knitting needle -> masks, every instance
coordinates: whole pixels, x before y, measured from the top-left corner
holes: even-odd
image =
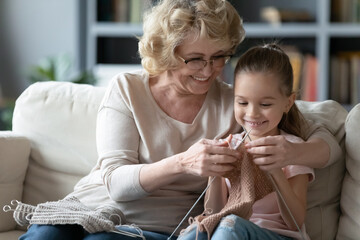
[[[244,137],[241,139],[240,143],[235,150],[237,150],[244,141],[245,141],[245,140],[247,136],[250,140],[251,142],[250,136],[249,135],[252,129],[251,129],[247,132],[244,127],[245,134],[246,133]]]
[[[246,134],[243,139],[245,139],[247,136],[251,142],[252,140],[249,135],[249,133],[250,133],[252,129],[251,128],[248,132],[245,127],[242,126],[243,129]]]
[[[124,230],[116,229],[117,230],[109,231],[117,234],[119,234],[124,235],[130,237],[136,238],[140,238],[144,240],[146,240],[146,238],[142,235],[134,233],[125,231]]]
[[[296,226],[299,233],[300,233],[302,240],[305,240],[305,238],[302,232],[289,208],[278,187],[272,176],[268,173],[267,174],[280,198],[287,210],[292,220]],[[245,138],[244,136],[244,140],[247,136],[251,142],[252,141],[249,135],[248,134],[252,129],[248,132],[247,131],[242,125],[242,127],[246,133]]]
[[[181,221],[177,226],[170,236],[166,239],[168,240],[171,240],[172,237],[180,226],[185,220],[190,213],[202,197],[210,186],[216,177],[215,175],[211,180],[207,187],[204,190],[190,209]]]
[[[298,231],[301,236],[302,240],[305,240],[305,238],[302,231],[301,230],[289,208],[279,189],[277,185],[272,176],[268,173],[267,174],[271,181],[274,187],[280,198],[287,210]]]

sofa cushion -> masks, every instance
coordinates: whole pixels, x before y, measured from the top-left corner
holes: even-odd
[[[87,174],[96,163],[97,159],[97,154],[95,141],[96,117],[98,108],[106,89],[82,84],[75,84],[67,82],[39,82],[32,85],[24,91],[16,101],[13,120],[13,131],[21,134],[31,140],[31,152],[28,171],[25,180],[23,202],[30,204],[36,204],[42,202],[61,199],[74,189],[73,188],[77,181]]]
[[[346,165],[347,171],[344,178],[341,199],[341,206],[342,214],[340,218],[338,234],[338,239],[359,239],[360,235],[360,142],[360,104],[357,104],[349,113],[345,123],[346,137],[345,141],[346,153]]]
[[[326,167],[319,169],[315,169],[315,181],[309,184],[307,203],[307,208],[306,225],[307,231],[312,240],[322,240],[335,239],[338,227],[338,222],[340,215],[340,200],[342,181],[345,172],[344,145],[345,134],[344,123],[348,113],[339,103],[330,100],[319,102],[313,102],[297,101],[297,105],[306,118],[312,122],[312,132],[316,130],[316,126],[323,126],[336,137],[332,142],[328,142],[331,149],[331,163]]]
[[[1,232],[0,233],[0,240],[11,240],[18,239],[21,235],[25,233],[24,231],[18,230],[13,230],[15,231]]]
[[[30,152],[30,142],[25,138],[11,132],[1,132],[0,135],[0,232],[11,230],[15,230],[16,224],[12,216],[12,212],[6,212],[2,211],[3,206],[10,205],[10,202],[15,199],[20,200],[22,199],[23,185]],[[17,206],[12,206],[10,207],[14,208]]]

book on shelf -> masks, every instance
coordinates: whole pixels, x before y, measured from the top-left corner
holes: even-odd
[[[356,51],[350,52],[339,52],[335,55],[331,56],[331,67],[330,74],[331,72],[330,83],[330,98],[339,102],[343,104],[349,104],[354,105],[360,102],[360,52]]]
[[[130,3],[130,17],[129,22],[134,23],[140,23],[142,20],[142,16],[143,10],[141,5],[143,1],[141,0],[131,0]]]
[[[304,54],[294,46],[282,46],[284,50],[289,57],[293,70],[293,90],[297,95],[297,99],[308,101],[317,101],[318,96],[317,93],[317,76],[318,62],[316,57],[310,54]]]
[[[339,99],[338,101],[342,103],[349,103],[350,95],[350,91],[349,87],[350,85],[350,81],[349,77],[350,77],[349,73],[350,73],[349,61],[347,58],[343,57],[339,58],[339,66],[338,70],[340,75],[339,76],[338,83],[339,81],[338,90],[339,94]]]
[[[114,21],[117,22],[128,22],[129,16],[129,10],[128,12],[129,6],[129,0],[115,0],[113,1],[114,17]]]
[[[293,70],[293,91],[297,93],[299,92],[301,80],[301,73],[303,65],[303,55],[296,47],[292,46],[283,46],[283,48],[286,53],[289,57]]]
[[[278,8],[270,6],[271,7],[264,7],[260,9],[260,15],[262,20],[269,23],[274,24],[278,24],[286,22],[311,22],[315,21],[315,19],[308,11],[299,9],[286,9]]]
[[[340,86],[340,72],[338,68],[339,64],[339,58],[335,56],[331,56],[330,59],[330,72],[329,70],[330,76],[330,99],[340,102],[340,90],[339,92]]]
[[[351,91],[352,89],[350,96],[351,96],[350,103],[353,105],[357,105],[355,104],[360,103],[360,54],[351,58],[350,63],[350,71]]]
[[[337,22],[346,22],[359,23],[360,21],[360,0],[332,0],[331,3],[331,15],[332,21]]]
[[[304,57],[303,67],[302,72],[303,75],[301,85],[301,99],[307,101],[317,101],[317,77],[318,61],[316,57],[310,54],[306,54]]]
[[[114,17],[113,21],[117,22],[132,23],[141,23],[144,11],[151,7],[153,1],[149,0],[112,0],[112,6],[113,12],[113,13],[109,14],[114,16]]]

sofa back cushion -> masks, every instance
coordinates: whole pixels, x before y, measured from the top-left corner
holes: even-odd
[[[340,213],[340,201],[342,182],[345,171],[345,149],[344,145],[345,135],[344,123],[348,112],[338,103],[331,100],[316,102],[297,101],[297,105],[305,117],[312,122],[311,132],[320,126],[325,127],[335,138],[328,143],[331,149],[331,163],[326,167],[319,169],[315,169],[315,181],[309,184],[307,200],[307,214],[305,223],[308,234],[312,240],[322,240],[335,239],[337,232]]]
[[[28,169],[24,185],[23,202],[31,204],[61,199],[74,189],[72,188],[80,178],[87,174],[96,163],[97,159],[96,142],[95,138],[96,120],[97,111],[103,96],[105,92],[105,88],[96,87],[82,84],[75,84],[67,82],[38,82],[26,89],[17,100],[14,112],[13,123],[13,131],[27,137],[31,143],[31,151]]]
[[[347,170],[344,178],[341,199],[341,206],[342,214],[340,218],[338,234],[338,239],[346,239],[355,240],[360,238],[360,142],[360,104],[357,104],[349,113],[345,123],[346,137],[345,141],[346,153],[346,166]]]

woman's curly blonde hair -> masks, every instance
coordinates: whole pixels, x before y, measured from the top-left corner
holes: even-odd
[[[205,37],[223,44],[224,48],[232,54],[234,53],[237,47],[246,35],[242,25],[242,20],[234,7],[227,0],[160,0],[158,4],[144,14],[143,36],[139,38],[139,53],[141,58],[142,66],[147,70],[150,75],[155,76],[165,71],[178,68],[179,59],[175,56],[175,50],[190,33],[194,33],[199,37]]]

